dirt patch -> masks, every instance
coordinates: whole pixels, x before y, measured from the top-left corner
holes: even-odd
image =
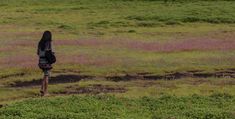
[[[141,80],[163,80],[161,79],[170,80],[174,80],[184,78],[235,78],[235,71],[229,69],[229,70],[218,71],[210,73],[199,72],[193,71],[179,72],[167,73],[164,75],[159,75],[148,73],[144,73],[128,74],[112,76],[108,76],[104,77],[105,79],[118,82],[119,81],[127,81],[140,79]],[[54,77],[53,77],[49,80],[49,84],[50,84],[71,83],[80,81],[82,79],[93,79],[94,77],[95,76],[83,75],[59,75]],[[12,87],[24,87],[37,86],[41,85],[41,79],[33,79],[35,80],[27,81],[16,81],[9,85]],[[16,76],[23,75],[25,74],[15,74],[11,76]],[[11,77],[9,76],[4,76],[6,77],[2,77],[2,78]],[[199,81],[200,82],[195,82],[196,84],[201,82]]]
[[[89,85],[85,87],[79,87],[78,85],[74,86],[72,86],[66,87],[66,89],[62,91],[56,92],[53,93],[56,94],[93,94],[108,93],[123,93],[127,91],[128,90],[124,88],[119,86],[104,85],[98,84],[92,84],[94,85]]]
[[[168,80],[172,80],[184,78],[235,78],[235,71],[230,69],[226,69],[228,70],[223,70],[210,73],[206,73],[200,70],[189,71],[183,72],[174,72],[170,73],[168,72],[164,75],[158,75],[144,72],[144,73],[131,74],[127,74],[118,76],[107,76],[106,78],[107,80],[118,81],[126,81],[138,79],[149,80],[159,80],[163,79]]]
[[[84,75],[57,75],[59,76],[52,77],[50,78],[49,83],[50,84],[54,84],[69,83],[77,82],[83,79],[89,79],[93,78],[92,76]],[[31,81],[18,81],[14,82],[11,84],[9,85],[12,87],[26,87],[37,86],[41,85],[41,79],[35,79]]]
[[[219,78],[221,77],[224,78],[235,78],[235,70],[231,69],[224,71],[219,71],[215,73],[215,76]]]
[[[138,77],[138,75],[134,75],[126,74],[125,75],[119,76],[107,76],[106,79],[114,81],[128,81],[133,79],[137,79]]]

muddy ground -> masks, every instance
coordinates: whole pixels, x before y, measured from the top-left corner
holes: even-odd
[[[150,80],[160,80],[164,79],[168,80],[172,80],[184,78],[235,78],[235,69],[227,69],[225,70],[218,70],[214,72],[208,73],[203,72],[202,70],[196,70],[181,72],[166,72],[166,74],[164,75],[158,75],[147,72],[134,74],[125,74],[121,76],[107,76],[106,79],[116,81],[121,81],[137,79]]]
[[[166,72],[165,75],[160,75],[154,74],[147,72],[138,73],[134,74],[127,74],[110,76],[100,77],[98,78],[103,78],[107,80],[116,81],[126,81],[139,79],[142,80],[173,80],[185,78],[235,78],[235,69],[225,69],[223,70],[217,70],[213,72],[208,73],[204,72],[201,70],[196,70],[181,72]],[[78,75],[72,74],[74,75],[69,74],[67,75],[58,75],[54,77],[51,77],[50,81],[50,84],[54,84],[69,83],[78,82],[81,80],[88,80],[97,79],[97,77],[88,75],[82,75],[76,74]],[[30,81],[16,81],[10,84],[9,83],[9,87],[28,87],[37,86],[41,85],[41,79],[34,79]],[[21,74],[16,74],[19,75],[23,75]]]

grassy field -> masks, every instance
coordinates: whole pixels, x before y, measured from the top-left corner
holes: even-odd
[[[60,119],[68,119],[75,118],[88,119],[92,118],[107,119],[117,119],[115,118],[127,119],[131,118],[136,119],[159,119],[163,118],[196,119],[194,118],[201,119],[230,119],[234,118],[234,113],[235,109],[233,105],[235,100],[233,96],[227,95],[223,95],[220,94],[216,95],[212,95],[209,97],[204,97],[196,95],[189,97],[181,97],[179,98],[171,96],[163,96],[159,98],[153,98],[145,97],[137,99],[118,98],[111,96],[89,96],[82,97],[76,96],[62,97],[43,99],[39,99],[27,100],[23,102],[15,103],[15,105],[9,106],[0,111],[0,114],[5,118],[26,118],[37,119],[41,118]]]
[[[234,100],[235,92],[235,22],[235,2],[230,0],[146,0],[41,0],[0,0],[0,93],[0,118],[79,118],[124,118],[150,118],[155,119],[164,118],[197,118],[201,119],[210,118],[233,118],[235,113],[235,104]],[[53,43],[58,62],[53,67],[49,88],[50,98],[39,98],[39,90],[42,73],[37,66],[38,60],[36,53],[38,40],[39,41],[44,30],[50,30],[53,34]],[[37,105],[47,105],[41,108]]]

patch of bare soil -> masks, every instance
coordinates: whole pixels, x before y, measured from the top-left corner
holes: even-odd
[[[214,72],[210,73],[206,73],[201,70],[197,70],[182,72],[174,72],[170,73],[168,72],[164,75],[159,75],[148,73],[144,72],[146,73],[129,74],[122,75],[118,76],[107,76],[106,78],[107,80],[118,81],[127,81],[135,79],[152,80],[158,80],[163,79],[168,80],[172,80],[184,78],[211,78],[209,77],[216,78],[235,78],[235,70],[233,69],[227,69],[225,70],[218,70]]]
[[[83,79],[88,79],[92,78],[92,76],[84,75],[57,75],[59,76],[51,77],[49,80],[49,84],[55,84],[66,83],[70,83],[77,82]],[[12,87],[26,87],[37,86],[41,85],[41,83],[42,79],[35,79],[31,81],[17,81],[12,84],[9,85]]]
[[[93,94],[108,93],[123,93],[127,91],[128,90],[123,87],[117,86],[106,85],[96,84],[92,84],[94,85],[89,85],[85,87],[79,87],[78,85],[74,86],[72,86],[66,87],[66,89],[62,91],[56,92],[53,93],[55,94]]]
[[[119,81],[127,81],[139,79],[142,80],[174,80],[184,78],[235,78],[235,70],[233,69],[228,69],[226,70],[218,70],[214,72],[210,73],[206,73],[200,70],[196,71],[176,72],[171,72],[173,73],[168,72],[164,75],[159,75],[143,72],[145,73],[128,74],[120,75],[108,76],[104,77],[108,80],[114,81],[118,82]],[[93,79],[94,77],[95,76],[83,75],[59,75],[54,77],[53,77],[49,80],[49,84],[50,84],[71,83],[80,81],[82,79]],[[12,87],[26,87],[37,86],[41,85],[41,79],[33,79],[35,80],[27,81],[16,81],[9,85]],[[15,74],[17,75],[12,75],[14,76],[23,75],[25,74]],[[195,84],[201,83],[201,81],[197,81],[199,82],[195,82]],[[6,77],[2,77],[2,78],[11,77],[9,76],[4,76]],[[229,82],[223,82],[227,84]],[[230,83],[234,84],[234,82],[230,82]]]

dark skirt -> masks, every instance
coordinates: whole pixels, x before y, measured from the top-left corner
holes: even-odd
[[[38,65],[40,69],[44,70],[43,71],[47,70],[51,70],[53,67],[52,68],[51,64],[45,64],[39,63]]]

